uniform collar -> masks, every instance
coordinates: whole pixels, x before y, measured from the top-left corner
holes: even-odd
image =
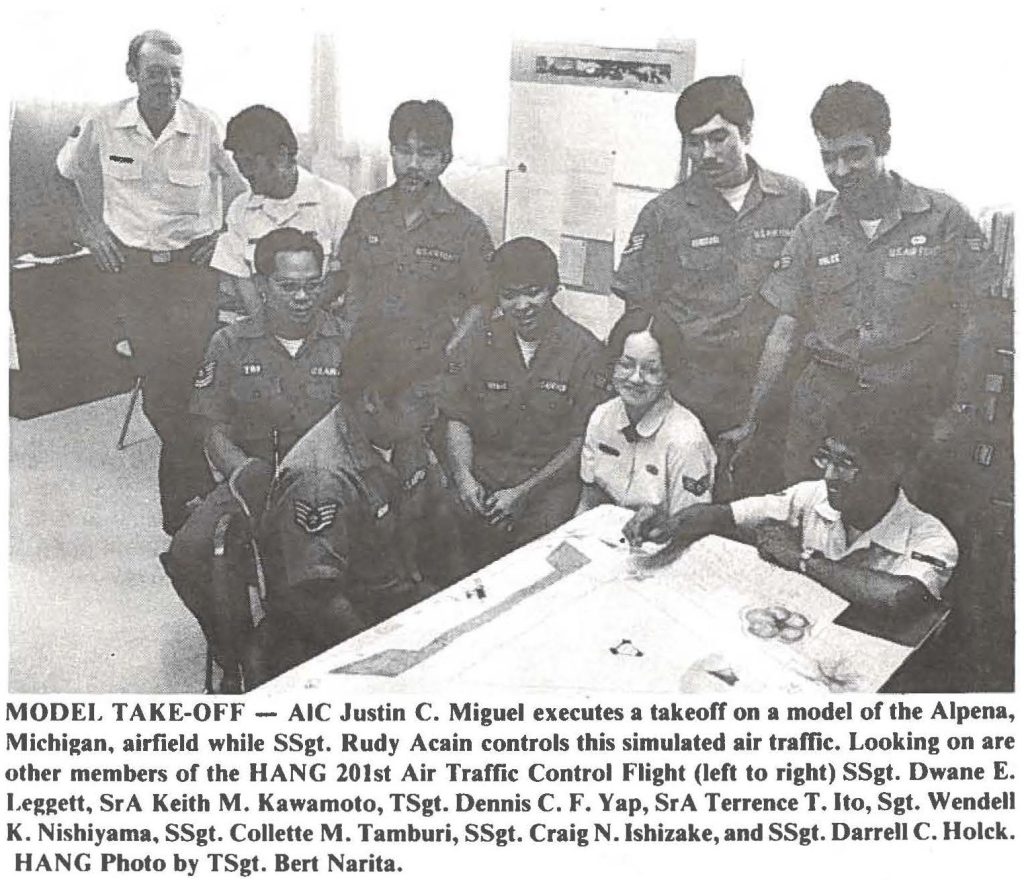
[[[321,194],[317,185],[318,179],[301,167],[297,166],[298,175],[296,189],[292,195],[283,199],[275,199],[262,194],[250,193],[246,210],[261,210],[277,222],[282,222],[294,215],[297,209],[301,207],[313,207],[319,205],[321,201]]]
[[[171,130],[188,135],[196,135],[199,131],[198,119],[191,105],[179,99],[175,107],[175,111],[165,130]],[[122,107],[115,123],[115,128],[136,128],[149,133],[149,129],[138,108],[137,98],[127,99]]]
[[[882,227],[876,234],[876,239],[884,228],[889,228],[908,214],[924,213],[932,207],[932,202],[926,191],[904,179],[898,174],[890,171],[890,175],[896,184],[897,189],[894,207],[883,219]],[[837,193],[825,206],[824,222],[831,221],[842,216],[842,201]]]
[[[704,174],[698,172],[694,174],[683,183],[683,193],[685,201],[692,206],[699,207],[707,204],[709,200],[722,201],[721,195]],[[761,167],[752,156],[748,155],[747,159],[752,178],[752,187],[756,186],[761,194],[776,196],[784,193],[781,179],[778,175]]]
[[[897,554],[904,553],[908,544],[911,526],[916,508],[910,502],[902,488],[900,488],[895,502],[876,524],[864,532],[847,548],[847,552],[857,547],[877,544]],[[825,487],[825,481],[821,481],[822,492],[824,496],[815,506],[814,510],[819,517],[833,524],[841,520],[841,515],[828,502]]]
[[[318,309],[314,314],[313,326],[308,336],[306,337],[307,341],[316,337],[328,337],[341,336],[343,331],[338,318],[322,309]],[[272,335],[267,328],[263,311],[245,318],[232,325],[240,338],[258,338]]]
[[[420,208],[425,216],[435,216],[441,214],[449,214],[454,212],[457,206],[454,199],[439,181],[432,183],[426,196],[420,204]],[[390,210],[401,210],[401,197],[396,183],[382,191],[385,197],[385,207]]]
[[[659,431],[668,415],[672,409],[674,402],[670,394],[666,391],[655,401],[635,426],[636,433],[642,438],[647,439],[653,436]],[[615,397],[614,402],[615,427],[620,431],[629,426],[630,421],[621,397]]]

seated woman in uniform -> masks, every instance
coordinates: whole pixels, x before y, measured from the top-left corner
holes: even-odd
[[[710,501],[717,457],[699,419],[671,396],[672,366],[681,363],[682,340],[673,323],[644,309],[629,309],[611,330],[608,346],[611,362],[611,380],[617,396],[598,406],[590,417],[581,454],[580,474],[584,485],[576,513],[581,513],[605,502],[636,509],[649,505],[671,514],[695,503]]]

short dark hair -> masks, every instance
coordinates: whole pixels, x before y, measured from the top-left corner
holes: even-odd
[[[412,132],[416,132],[421,139],[450,153],[452,147],[453,119],[446,106],[440,101],[432,99],[427,101],[411,100],[401,103],[392,114],[389,125],[389,141],[391,145],[405,143]]]
[[[246,150],[259,155],[274,155],[280,147],[285,147],[290,156],[295,156],[298,151],[298,143],[292,127],[284,116],[277,111],[264,105],[254,105],[244,109],[229,120],[226,129],[224,148],[229,151]]]
[[[552,292],[557,289],[560,283],[557,258],[551,248],[545,243],[537,239],[523,236],[511,239],[500,245],[494,252],[490,259],[489,270],[494,296],[497,297],[503,289],[511,287],[540,286]]]
[[[904,396],[873,389],[866,389],[852,394],[830,412],[826,420],[826,436],[850,446],[874,461],[895,461],[904,465],[912,463],[919,455],[924,438],[923,426],[928,420],[908,406]]]
[[[884,96],[869,85],[855,80],[828,86],[823,92],[811,112],[811,120],[814,132],[825,137],[836,137],[857,132],[863,133],[870,137],[882,151],[888,148],[891,123],[890,109]]]
[[[149,29],[132,38],[128,47],[127,65],[137,68],[139,55],[144,44],[151,43],[172,54],[182,54],[182,48],[178,42],[165,32],[157,29]]]
[[[708,77],[695,81],[682,92],[676,103],[675,112],[676,123],[683,137],[719,114],[729,122],[737,126],[743,134],[749,134],[754,117],[754,110],[748,93],[739,77],[734,75]]]
[[[278,254],[289,252],[307,252],[313,255],[318,266],[322,266],[324,257],[323,248],[313,233],[304,232],[292,227],[283,227],[268,232],[257,241],[254,252],[254,264],[258,274],[268,277],[276,270],[276,258]]]
[[[626,339],[633,334],[649,332],[660,347],[662,362],[668,377],[670,386],[675,386],[682,377],[677,375],[683,361],[684,343],[676,323],[659,312],[637,307],[629,307],[616,323],[610,332],[606,351],[612,363],[622,355]]]

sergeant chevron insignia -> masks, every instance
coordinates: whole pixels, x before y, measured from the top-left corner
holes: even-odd
[[[296,524],[309,534],[316,534],[330,527],[335,519],[339,503],[333,501],[318,503],[311,503],[297,499],[294,503],[294,516]]]

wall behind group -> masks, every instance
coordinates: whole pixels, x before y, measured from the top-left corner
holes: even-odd
[[[502,164],[508,133],[509,56],[513,40],[582,42],[608,46],[654,47],[660,40],[696,39],[698,76],[724,72],[743,73],[756,107],[753,153],[767,165],[802,178],[813,189],[826,186],[807,116],[824,85],[850,78],[868,80],[888,96],[894,119],[891,165],[922,184],[946,189],[974,208],[1008,201],[1009,180],[1017,170],[1005,157],[1018,116],[1011,101],[1012,29],[1001,17],[1003,5],[983,0],[969,6],[865,0],[854,6],[785,2],[768,3],[562,2],[469,3],[441,0],[428,2],[256,4],[185,0],[159,10],[133,3],[70,4],[42,0],[8,13],[7,88],[10,97],[94,104],[132,93],[123,70],[128,39],[143,28],[162,27],[180,39],[186,51],[185,96],[226,118],[256,101],[280,108],[300,131],[308,129],[311,56],[314,33],[332,34],[336,44],[342,130],[345,140],[378,148],[385,145],[388,115],[398,102],[409,97],[440,97],[454,112],[456,155],[475,165]]]

